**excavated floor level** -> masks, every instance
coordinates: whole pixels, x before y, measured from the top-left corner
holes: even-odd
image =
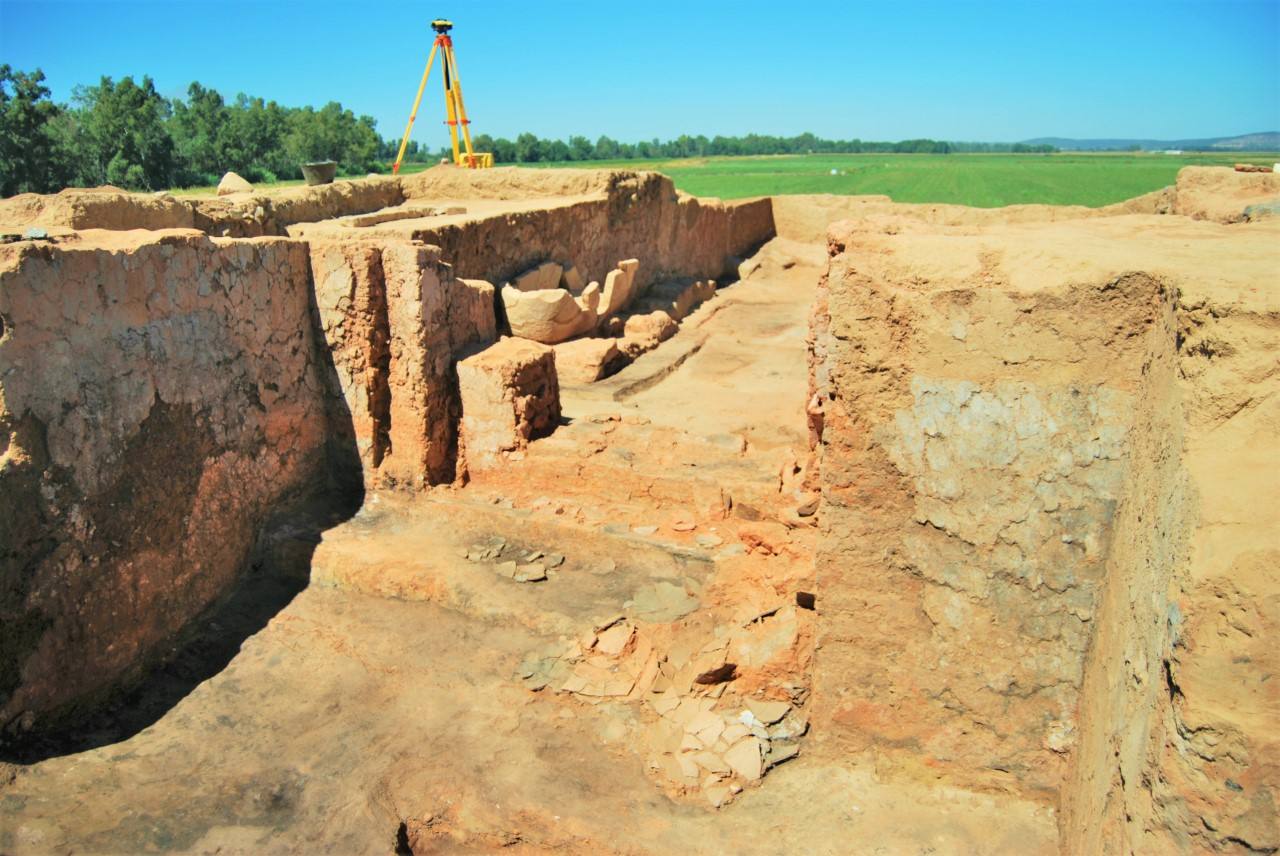
[[[682,733],[643,699],[530,690],[530,665],[560,658],[575,639],[624,615],[679,663],[733,627],[748,633],[732,651],[741,664],[732,688],[717,699],[687,681],[681,692],[735,712],[784,665],[800,701],[807,698],[815,612],[795,607],[795,592],[812,590],[813,529],[750,520],[777,514],[779,478],[799,479],[807,450],[804,404],[807,318],[822,252],[800,245],[796,254],[765,252],[766,269],[727,289],[687,321],[676,338],[599,387],[565,389],[566,425],[504,469],[479,475],[468,486],[413,498],[375,492],[354,519],[325,531],[311,561],[312,585],[295,597],[220,670],[152,724],[128,738],[24,768],[4,790],[17,852],[390,852],[399,837],[415,852],[534,852],[721,853],[972,852],[1053,852],[1056,839],[1053,812],[1040,804],[922,784],[878,782],[875,772],[796,757],[716,814],[694,784],[668,777],[661,759]],[[462,554],[497,538],[516,551],[564,555],[549,580],[525,585],[498,576],[495,561],[471,561]],[[787,658],[761,655],[755,669],[742,645],[791,650]],[[746,388],[760,396],[758,407],[743,406]],[[744,517],[722,515],[726,496]]]
[[[0,853],[86,853],[1260,853],[1277,852],[1280,710],[1275,639],[1280,626],[1280,500],[1275,473],[1280,334],[1280,221],[1249,222],[1242,206],[1280,196],[1280,179],[1188,168],[1174,188],[1107,208],[898,206],[883,198],[795,197],[728,203],[684,197],[653,173],[438,169],[418,177],[192,202],[102,190],[3,201],[0,222],[47,225],[54,241],[0,247],[0,610]],[[570,293],[600,279],[634,305],[566,346],[511,338],[526,278],[545,270]],[[584,306],[556,292],[578,324]]]

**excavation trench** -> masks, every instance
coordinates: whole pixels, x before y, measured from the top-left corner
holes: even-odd
[[[1225,225],[1155,212],[1204,202],[1204,182],[1109,209],[908,207],[873,198],[794,197],[726,203],[677,195],[665,177],[643,173],[433,170],[421,177],[190,203],[107,192],[16,200],[0,216],[48,224],[56,241],[0,247],[0,606],[4,620],[0,715],[9,767],[0,850],[420,852],[517,846],[580,852],[770,852],[780,846],[819,852],[843,828],[872,849],[1063,852],[1276,846],[1269,633],[1275,629],[1274,534],[1222,484],[1272,496],[1251,462],[1274,420],[1276,307],[1258,288],[1278,261],[1273,223]],[[178,789],[160,771],[201,770]],[[127,817],[106,793],[131,793]]]

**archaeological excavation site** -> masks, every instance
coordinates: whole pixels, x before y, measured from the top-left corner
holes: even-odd
[[[0,200],[0,669],[0,851],[4,854],[1121,854],[1276,853],[1280,846],[1280,225],[1280,175],[1187,166],[1171,188],[1109,207],[907,205],[872,196],[782,196],[733,201],[685,196],[657,172],[438,166],[414,175],[204,197],[128,193],[110,187]]]

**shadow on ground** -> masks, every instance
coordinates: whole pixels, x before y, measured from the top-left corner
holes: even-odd
[[[33,764],[54,757],[82,752],[121,742],[154,724],[203,682],[221,672],[239,652],[244,641],[260,631],[308,585],[312,558],[323,532],[355,516],[364,502],[362,465],[356,446],[351,414],[341,391],[331,354],[321,346],[317,355],[327,388],[326,405],[327,440],[320,484],[282,506],[262,525],[256,545],[236,586],[183,629],[169,646],[103,696],[88,699],[56,719],[57,725],[10,742],[0,739],[0,763]],[[324,342],[313,295],[311,313],[317,342]]]

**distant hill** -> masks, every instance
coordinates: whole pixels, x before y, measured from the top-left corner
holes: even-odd
[[[1136,146],[1147,151],[1179,150],[1190,151],[1280,151],[1280,131],[1254,133],[1229,137],[1171,140],[1133,139],[1081,139],[1046,137],[1023,141],[1031,145],[1051,145],[1065,151],[1095,151],[1131,149]]]

